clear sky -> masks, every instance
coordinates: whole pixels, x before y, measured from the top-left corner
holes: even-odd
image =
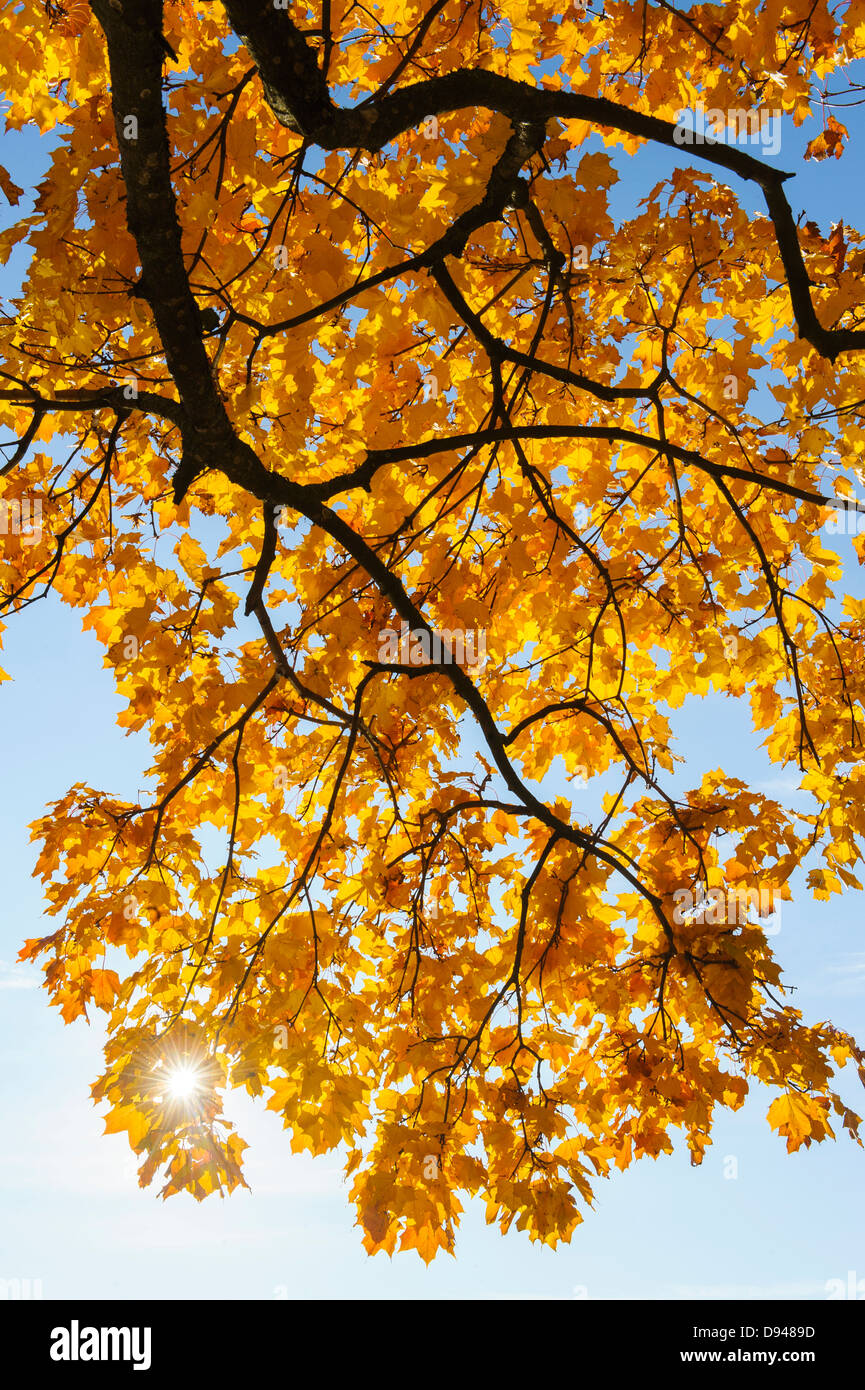
[[[769,1097],[755,1087],[740,1113],[721,1116],[702,1167],[691,1169],[684,1145],[674,1156],[644,1161],[598,1185],[596,1203],[569,1245],[552,1251],[485,1225],[482,1204],[467,1207],[454,1259],[443,1255],[427,1270],[415,1253],[369,1258],[362,1248],[336,1157],[293,1156],[277,1116],[231,1096],[227,1107],[249,1144],[246,1171],[252,1190],[198,1204],[185,1194],[161,1201],[152,1189],[138,1189],[133,1157],[123,1136],[106,1136],[88,1087],[101,1071],[100,1028],[64,1024],[41,990],[35,968],[12,966],[23,939],[47,932],[27,826],[77,780],[121,796],[136,796],[150,757],[143,736],[125,736],[114,722],[120,706],[94,636],[80,630],[81,617],[48,599],[9,623],[2,663],[15,680],[0,687],[0,727],[3,731],[0,837],[0,1279],[39,1279],[44,1297],[197,1298],[639,1298],[730,1297],[824,1299],[829,1279],[865,1278],[864,1152],[845,1137],[790,1156],[764,1119]],[[801,874],[774,943],[788,980],[799,987],[796,1003],[810,1022],[828,1019],[865,1041],[865,948],[862,898],[853,891],[819,904],[804,894]],[[747,710],[720,695],[690,702],[672,717],[686,762],[676,785],[695,786],[706,769],[721,766],[791,805],[798,779],[768,764],[748,723]],[[826,234],[831,220],[865,224],[865,202],[859,173],[865,118],[853,109],[837,112],[851,130],[853,151],[840,162],[802,163],[800,152],[819,127],[811,120],[799,131],[785,121],[777,164],[798,174],[786,188],[796,215],[803,207]],[[689,153],[646,150],[634,157],[616,156],[622,180],[613,190],[615,215],[629,215],[654,184]],[[0,159],[20,185],[38,183],[48,156],[36,137],[11,134],[3,138]],[[837,538],[849,589],[861,596],[865,587],[847,540]],[[13,260],[0,281],[0,292],[12,294],[22,264]],[[735,183],[744,207],[761,211],[759,190]],[[848,1081],[843,1092],[860,1114],[865,1107],[862,1090]],[[561,791],[554,778],[542,789],[549,799]]]

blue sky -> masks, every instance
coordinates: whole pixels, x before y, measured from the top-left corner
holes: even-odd
[[[27,825],[76,780],[135,797],[150,759],[142,736],[126,737],[114,722],[120,706],[94,637],[80,629],[80,617],[50,600],[35,605],[6,629],[3,664],[15,680],[0,687],[0,718],[5,732],[0,810],[0,1062],[3,1138],[0,1147],[0,1279],[39,1279],[44,1297],[163,1298],[637,1298],[730,1297],[823,1299],[830,1279],[865,1278],[862,1150],[845,1138],[790,1156],[764,1119],[769,1096],[755,1089],[739,1114],[721,1116],[702,1167],[690,1168],[687,1152],[642,1162],[598,1185],[596,1203],[570,1244],[555,1252],[485,1225],[482,1205],[468,1206],[454,1259],[442,1256],[427,1270],[415,1254],[370,1259],[362,1248],[336,1157],[294,1157],[277,1117],[241,1097],[229,1098],[228,1111],[249,1143],[246,1172],[253,1191],[198,1204],[184,1194],[162,1202],[154,1189],[140,1190],[125,1137],[106,1136],[88,1087],[101,1070],[100,1029],[64,1025],[38,986],[37,970],[11,965],[24,938],[46,931]],[[865,949],[860,898],[852,892],[818,904],[800,892],[785,909],[776,949],[806,1019],[831,1021],[865,1039]],[[767,763],[749,726],[746,709],[717,696],[691,701],[673,717],[686,763],[678,786],[695,785],[705,769],[720,766],[792,805],[797,780]],[[830,219],[863,225],[865,202],[852,153],[841,162],[801,163],[801,150],[818,128],[813,120],[799,131],[786,124],[778,165],[798,172],[787,188],[795,214],[802,208],[827,231]],[[622,181],[612,189],[614,215],[629,215],[657,181],[689,155],[647,149],[634,158],[617,157]],[[20,185],[39,182],[47,151],[30,135],[5,136],[0,159]],[[847,540],[837,538],[850,590],[861,595],[864,586]],[[744,206],[763,212],[758,190],[735,184]],[[839,113],[855,138],[865,121],[853,110]],[[865,1100],[848,1082],[844,1094],[861,1111]],[[0,288],[14,294],[14,260]]]

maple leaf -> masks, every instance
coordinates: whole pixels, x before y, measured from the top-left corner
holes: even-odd
[[[793,1152],[804,1144],[808,1147],[813,1139],[821,1139],[827,1134],[832,1135],[825,1114],[828,1102],[819,1097],[811,1097],[791,1092],[777,1098],[770,1106],[767,1117],[771,1126],[787,1139],[787,1152]]]
[[[18,203],[23,194],[24,190],[13,181],[5,168],[0,165],[0,188],[9,203],[14,206]]]
[[[805,152],[805,158],[811,159],[822,160],[834,155],[836,159],[841,157],[844,149],[844,142],[849,133],[846,127],[833,116],[828,115],[824,129],[821,133],[809,142]]]

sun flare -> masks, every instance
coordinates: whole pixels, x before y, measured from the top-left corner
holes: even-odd
[[[200,1070],[194,1067],[186,1066],[178,1066],[169,1070],[165,1079],[165,1088],[168,1095],[175,1099],[188,1099],[195,1095],[201,1087],[202,1079]]]

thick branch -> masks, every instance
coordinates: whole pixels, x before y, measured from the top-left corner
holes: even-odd
[[[281,124],[310,138],[318,129],[336,116],[324,75],[319,68],[315,54],[293,22],[287,9],[277,9],[272,0],[224,0],[224,6],[232,27],[244,43],[259,71],[266,101]]]
[[[680,151],[674,124],[603,98],[586,94],[541,88],[483,69],[461,69],[373,97],[354,110],[334,108],[313,52],[285,10],[274,11],[270,0],[226,0],[226,9],[235,31],[244,39],[261,73],[265,97],[277,117],[326,149],[347,148],[377,152],[404,131],[419,126],[426,117],[481,106],[508,116],[515,123],[543,124],[554,118],[586,121],[598,127],[618,130]],[[773,168],[738,147],[708,141],[686,147],[692,156],[757,184],[763,189],[787,277],[799,335],[832,361],[843,351],[865,349],[865,330],[828,330],[819,323],[810,295],[810,286],[791,210],[781,185],[793,174]]]
[[[142,291],[151,304],[168,365],[183,402],[183,458],[175,482],[175,497],[179,502],[195,474],[218,460],[232,447],[233,431],[216,387],[202,337],[199,309],[190,288],[183,258],[181,235],[170,177],[169,148],[161,90],[162,69],[165,53],[162,41],[162,0],[93,0],[93,8],[107,39],[112,89],[112,104],[127,199],[127,222],[137,246],[142,268]]]

